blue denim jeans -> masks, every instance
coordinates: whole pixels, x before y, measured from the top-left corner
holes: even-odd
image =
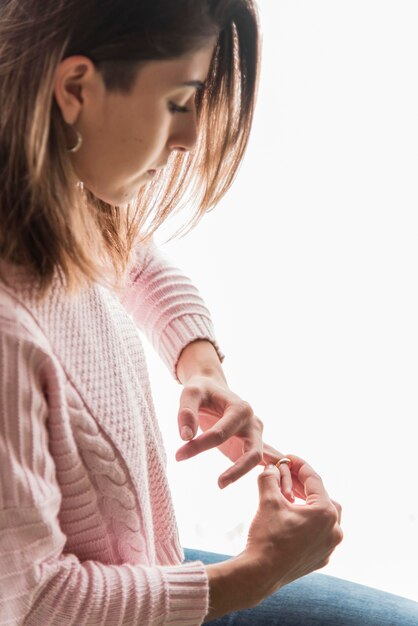
[[[418,603],[389,593],[319,573],[314,573],[299,579],[287,585],[267,598],[254,608],[234,612],[206,623],[212,626],[418,626]],[[185,548],[185,561],[199,560],[206,564],[222,561],[232,557],[226,555]]]

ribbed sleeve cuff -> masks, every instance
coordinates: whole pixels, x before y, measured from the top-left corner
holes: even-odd
[[[161,358],[171,372],[174,378],[181,384],[181,382],[177,376],[176,371],[177,364],[182,351],[188,344],[198,339],[206,339],[211,342],[216,350],[221,363],[223,362],[225,356],[221,351],[217,342],[214,336],[211,320],[198,314],[186,314],[171,321],[162,332],[159,337],[158,351]]]
[[[180,626],[200,626],[208,612],[209,608],[209,583],[206,569],[203,563],[199,561],[194,561],[183,564],[177,567],[164,567],[160,568],[165,582],[168,589],[168,618],[164,625],[169,626],[173,625]]]

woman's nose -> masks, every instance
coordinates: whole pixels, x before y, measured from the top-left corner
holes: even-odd
[[[179,114],[177,117],[176,123],[173,127],[169,139],[168,146],[170,150],[189,151],[193,149],[197,141],[198,134],[197,127],[197,123],[195,111],[191,111],[187,114]]]

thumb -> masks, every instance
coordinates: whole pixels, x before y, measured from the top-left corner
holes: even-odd
[[[198,412],[201,401],[201,397],[185,388],[180,397],[180,404],[178,414],[178,427],[181,438],[186,441],[192,440],[197,431],[198,425]]]
[[[260,503],[267,502],[272,502],[278,498],[280,502],[285,500],[280,488],[280,471],[275,465],[269,464],[264,469],[258,476],[258,486]]]

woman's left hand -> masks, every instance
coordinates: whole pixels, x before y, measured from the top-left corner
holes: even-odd
[[[235,464],[226,470],[218,479],[219,488],[223,488],[235,481],[260,464],[276,463],[284,455],[272,447],[262,442],[263,423],[254,413],[250,405],[230,390],[226,383],[201,375],[195,375],[188,379],[181,393],[178,420],[180,436],[189,441],[176,452],[176,460],[181,461],[192,457],[206,450],[216,447]],[[281,484],[282,492],[289,500],[293,500],[291,475],[284,463],[281,467]],[[195,438],[199,425],[203,433]]]

